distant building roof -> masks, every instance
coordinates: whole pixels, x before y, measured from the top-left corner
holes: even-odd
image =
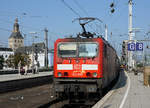
[[[45,45],[44,42],[42,43],[35,43],[31,45],[33,46],[29,46],[19,47],[16,51],[16,53],[32,53],[32,47],[34,51],[34,52],[41,53],[43,53],[45,49]]]
[[[0,51],[14,51],[10,48],[8,48],[0,47]]]
[[[12,32],[12,33],[9,38],[9,39],[12,38],[20,39],[24,39],[20,32]]]

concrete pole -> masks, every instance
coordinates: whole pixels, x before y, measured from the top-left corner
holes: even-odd
[[[27,54],[26,49],[26,45],[27,47],[26,42],[26,34],[24,34],[24,44],[25,50],[25,54]]]
[[[35,60],[34,53],[34,38],[35,36],[33,35],[37,33],[38,32],[30,32],[30,34],[33,34],[32,37],[32,73],[34,73],[34,58]]]
[[[35,59],[34,54],[34,36],[32,36],[32,73],[34,73],[34,57]]]
[[[44,29],[45,33],[45,67],[48,68],[48,32],[47,28]]]
[[[132,25],[132,0],[129,0],[129,26],[128,30],[129,36],[129,40],[133,40],[133,36]],[[132,55],[132,51],[128,51],[128,66],[131,67],[132,67],[132,61],[133,63],[132,57],[133,53]]]
[[[105,39],[107,42],[108,38],[108,31],[106,23],[105,25]]]

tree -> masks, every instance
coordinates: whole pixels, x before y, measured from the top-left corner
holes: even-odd
[[[3,69],[4,63],[4,57],[2,56],[0,56],[0,69]]]
[[[30,57],[26,54],[17,53],[14,55],[10,55],[8,59],[6,60],[6,64],[10,67],[14,68],[18,68],[18,64],[20,60],[21,62],[21,66],[30,65],[31,61],[29,58]]]

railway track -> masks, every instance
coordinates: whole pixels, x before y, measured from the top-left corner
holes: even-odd
[[[51,101],[38,107],[39,108],[91,108],[96,102],[96,101],[88,100],[85,101],[84,99],[85,102],[81,101],[81,100],[77,102],[71,103],[70,102],[68,99],[55,99]],[[97,98],[97,101],[100,99],[101,98]]]
[[[21,90],[10,92],[4,93],[0,95],[0,108],[11,108],[9,107],[14,108],[38,108],[40,106],[45,104],[46,101],[47,103],[51,101],[51,98],[49,94],[50,94],[51,87],[52,87],[50,83],[48,84],[36,87],[30,88],[28,88]]]

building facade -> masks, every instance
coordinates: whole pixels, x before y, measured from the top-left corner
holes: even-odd
[[[16,51],[17,48],[25,46],[24,45],[24,39],[21,33],[20,32],[19,27],[18,20],[16,17],[15,22],[13,27],[13,31],[9,38],[9,48],[12,48],[13,51]]]
[[[7,48],[1,47],[0,50],[0,56],[3,56],[5,62],[7,60],[10,55],[14,55],[14,53],[12,49],[11,48]],[[3,69],[10,69],[4,61],[4,65]]]
[[[45,67],[45,46],[44,42],[41,43],[35,43],[31,45],[33,46],[27,46],[21,47],[16,50],[16,53],[22,53],[26,54],[24,53],[28,54],[31,61],[30,67],[33,67],[31,66],[37,64],[38,61],[41,68],[44,67]],[[53,66],[53,52],[49,50],[48,53],[48,65],[49,67]]]

